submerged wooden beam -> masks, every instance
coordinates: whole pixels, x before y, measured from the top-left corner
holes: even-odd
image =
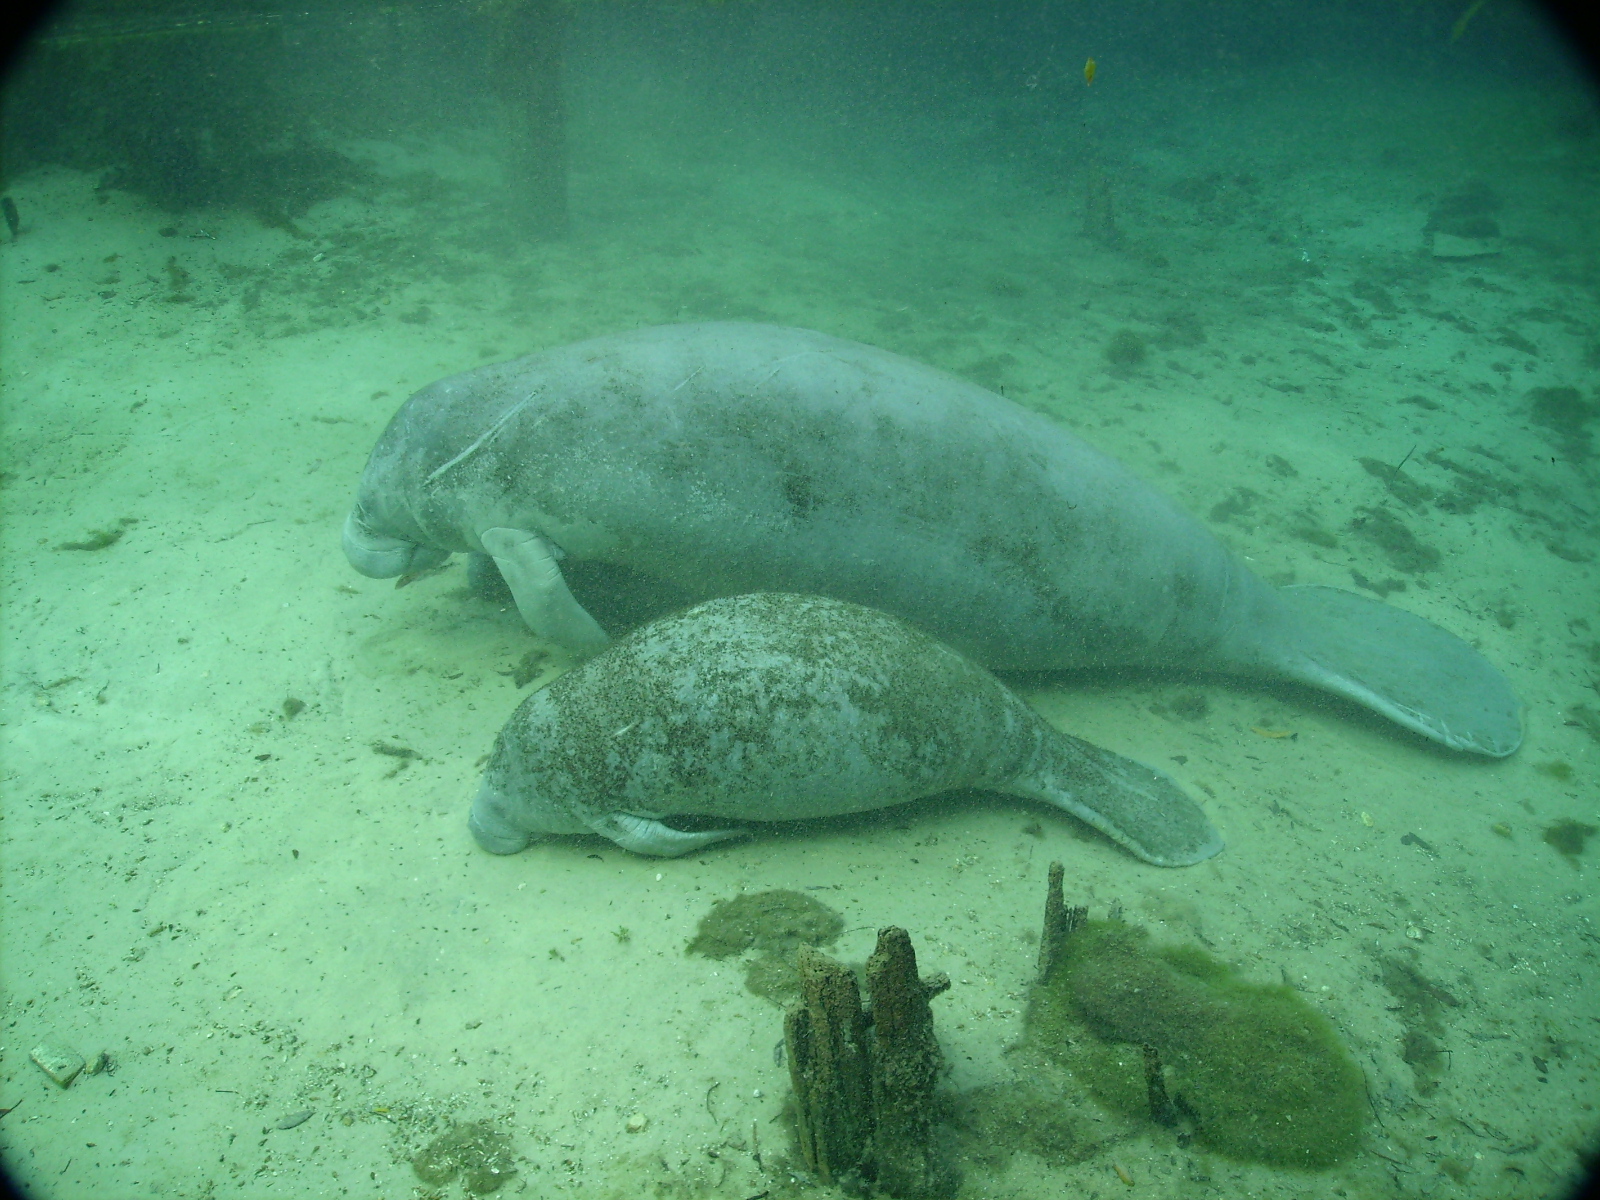
[[[568,213],[568,174],[565,109],[562,84],[563,46],[570,10],[562,0],[500,0],[484,9],[488,16],[490,34],[488,76],[500,105],[506,136],[505,172],[509,215],[531,233],[553,237],[565,232]]]

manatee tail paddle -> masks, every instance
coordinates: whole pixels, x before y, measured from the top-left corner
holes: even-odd
[[[1214,856],[1224,848],[1224,840],[1200,807],[1168,774],[1047,726],[1033,762],[1020,776],[997,790],[1044,801],[1073,814],[1147,862],[1164,867],[1191,866]]]
[[[1327,586],[1301,585],[1277,590],[1287,611],[1281,617],[1291,628],[1281,630],[1280,650],[1274,664],[1284,676],[1346,697],[1422,735],[1455,749],[1501,758],[1515,752],[1522,740],[1521,705],[1504,676],[1467,643],[1419,616],[1352,592]]]

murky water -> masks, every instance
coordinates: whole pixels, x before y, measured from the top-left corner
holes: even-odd
[[[1136,8],[721,5],[514,9],[530,27],[443,9],[120,25],[80,9],[10,77],[8,191],[18,223],[0,249],[4,417],[3,1164],[28,1195],[665,1195],[828,1195],[792,1140],[781,979],[756,942],[721,959],[685,951],[715,901],[783,889],[826,903],[843,924],[824,950],[860,965],[886,925],[910,931],[922,971],[951,977],[932,1007],[946,1066],[935,1136],[969,1196],[1152,1195],[1551,1197],[1574,1183],[1596,1130],[1596,754],[1600,735],[1596,419],[1600,414],[1600,122],[1591,85],[1526,11],[1496,4],[1473,13],[1338,5],[1274,15]],[[402,400],[437,377],[609,332],[706,319],[800,325],[947,370],[1072,431],[1178,502],[1271,584],[1326,584],[1385,599],[1464,638],[1505,674],[1524,705],[1525,744],[1504,760],[1450,752],[1324,693],[1172,673],[1006,676],[1056,728],[1169,773],[1225,836],[1226,850],[1193,868],[1150,867],[1060,811],[980,792],[789,826],[671,860],[636,856],[601,838],[554,838],[501,858],[474,845],[465,817],[495,735],[520,700],[574,664],[531,633],[509,599],[470,588],[462,560],[400,588],[352,572],[338,542],[367,452]],[[1050,861],[1066,863],[1066,899],[1219,959],[1236,985],[1280,985],[1321,1016],[1364,1081],[1356,1149],[1309,1176],[1209,1136],[1201,1100],[1175,1125],[1109,1103],[1082,1062],[1043,1064],[1023,1043]],[[614,631],[631,618],[613,585],[575,572],[574,591]]]

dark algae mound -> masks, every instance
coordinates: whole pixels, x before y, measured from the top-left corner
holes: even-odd
[[[823,945],[835,940],[843,928],[843,921],[835,911],[802,893],[784,890],[739,895],[731,900],[717,902],[700,923],[696,936],[689,944],[688,951],[716,959],[724,959],[748,950],[794,952],[801,945]]]
[[[457,1124],[439,1136],[413,1157],[412,1164],[417,1176],[426,1184],[437,1187],[459,1177],[466,1192],[476,1195],[487,1194],[497,1190],[515,1174],[513,1149],[508,1138],[490,1120]]]
[[[1114,922],[1087,922],[1070,935],[1048,977],[1035,988],[1028,1019],[1030,1038],[1040,1050],[1073,1072],[1106,1107],[1136,1118],[1151,1115],[1143,1046],[1158,1051],[1175,1111],[1192,1124],[1195,1139],[1226,1157],[1284,1167],[1321,1170],[1345,1159],[1359,1147],[1366,1110],[1364,1078],[1328,1021],[1289,987],[1252,984],[1239,979],[1230,967],[1196,948],[1151,946],[1144,930]]]
[[[1571,458],[1579,462],[1587,462],[1593,455],[1592,438],[1588,425],[1600,417],[1600,402],[1588,400],[1574,387],[1538,387],[1529,391],[1529,413],[1531,421],[1548,431],[1553,441]]]
[[[1546,826],[1542,834],[1542,840],[1562,854],[1569,862],[1576,866],[1579,858],[1585,851],[1589,838],[1600,831],[1596,826],[1565,817]]]
[[[845,927],[839,913],[807,895],[786,889],[741,895],[716,903],[700,922],[696,936],[688,943],[687,951],[719,961],[754,950],[757,954],[746,966],[746,985],[751,992],[780,1002],[798,992],[799,979],[796,955],[801,945],[824,946],[836,940]]]

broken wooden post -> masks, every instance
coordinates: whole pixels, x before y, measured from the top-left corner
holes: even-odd
[[[942,1062],[928,1001],[951,986],[943,973],[920,980],[909,935],[897,926],[881,929],[877,948],[865,967],[872,1012],[863,1013],[854,972],[808,946],[799,951],[802,998],[785,1016],[785,1037],[795,1098],[800,1148],[808,1166],[824,1184],[851,1180],[873,1184],[879,1193],[908,1198],[950,1194],[953,1176],[937,1162],[932,1143],[933,1093]]]
[[[1048,874],[1047,895],[1037,968],[1037,982],[1042,983],[1047,981],[1063,950],[1066,939],[1087,921],[1087,906],[1067,908],[1064,904],[1063,893],[1064,866],[1060,861],[1051,863]]]
[[[865,966],[873,1032],[870,1066],[875,1127],[874,1154],[877,1187],[894,1197],[925,1196],[936,1193],[941,1175],[932,1153],[933,1093],[943,1059],[933,1031],[929,1000],[949,988],[950,980],[942,972],[925,981],[918,978],[915,954],[908,933],[897,926],[880,930],[877,947]]]
[[[796,1100],[800,1147],[808,1166],[829,1185],[841,1174],[860,1168],[871,1142],[871,1089],[868,1076],[867,1017],[861,1009],[858,984],[852,971],[807,945],[799,949],[802,1000],[785,1015],[785,1035],[792,1084]]]
[[[566,232],[568,179],[566,120],[562,83],[563,45],[570,9],[560,0],[499,0],[496,4],[483,6],[489,22],[487,75],[500,106],[506,137],[505,175],[511,218],[538,235],[556,236]]]
[[[1177,1111],[1166,1089],[1163,1067],[1158,1048],[1149,1044],[1143,1044],[1142,1051],[1150,1115],[1153,1122],[1164,1127],[1171,1127],[1177,1123]]]

